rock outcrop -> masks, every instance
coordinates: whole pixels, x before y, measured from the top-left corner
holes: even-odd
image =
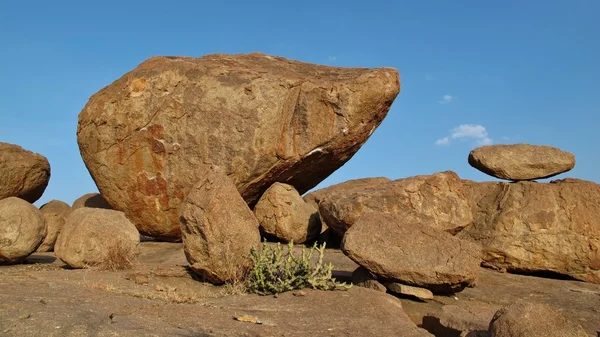
[[[223,168],[247,203],[253,206],[265,190],[276,181],[293,185],[301,194],[315,186],[351,158],[383,120],[400,90],[399,74],[395,69],[340,68],[314,65],[256,53],[244,55],[210,55],[199,58],[175,57],[153,57],[92,96],[80,114],[77,135],[82,157],[101,193],[114,208],[125,212],[143,234],[158,237],[180,237],[178,209],[189,189],[201,178],[196,169],[201,164],[215,164]]]
[[[522,301],[510,305],[499,310],[494,316],[489,326],[489,337],[588,337],[588,335],[581,326],[567,319],[563,314],[546,304],[527,302]]]
[[[280,240],[287,242],[302,243],[313,240],[321,233],[321,222],[317,209],[312,205],[306,202],[294,188],[293,186],[280,183],[275,183],[265,192],[254,207],[254,213],[258,221],[263,232],[273,236]]]
[[[56,256],[72,268],[126,269],[132,266],[138,253],[138,247],[140,240],[140,235],[136,228],[125,216],[123,212],[98,208],[82,207],[72,212],[65,224],[56,241],[54,248]]]
[[[514,144],[512,145],[495,145],[485,146],[472,150],[469,155],[468,160],[469,164],[482,172],[497,178],[516,181],[542,179],[551,177],[568,171],[574,168],[575,164],[575,156],[568,152],[563,151],[555,147],[547,146],[524,144]]]
[[[259,225],[254,215],[241,196],[232,181],[216,166],[206,166],[199,169],[201,178],[190,190],[182,206],[180,218],[183,236],[184,252],[192,270],[209,282],[217,284],[241,279],[246,269],[252,265],[249,256],[253,248],[260,249],[260,240]]]
[[[54,250],[54,246],[59,234],[64,226],[66,219],[63,215],[55,213],[49,212],[41,212],[44,222],[46,229],[46,235],[41,243],[37,249],[38,252],[49,252]]]
[[[469,182],[465,184],[473,208],[474,222],[457,235],[462,238],[473,240],[482,246],[485,265],[510,271],[525,273],[549,272],[567,275],[576,279],[589,282],[600,283],[600,185],[589,181],[574,179],[566,179],[545,183],[528,182],[510,183],[479,183]]]
[[[48,184],[50,177],[50,166],[48,160],[43,156],[24,149],[16,145],[0,142],[0,183],[0,200],[9,197],[17,197],[32,203],[38,200],[44,192]]]
[[[416,176],[378,184],[371,187],[353,189],[344,193],[332,193],[324,197],[320,202],[319,210],[326,223],[339,234],[343,235],[364,213],[371,211],[399,215],[406,221],[425,224],[431,227],[453,233],[471,224],[473,220],[471,208],[461,180],[452,170],[431,175]]]
[[[9,264],[21,262],[36,250],[46,235],[46,228],[40,212],[37,208],[25,200],[15,197],[11,197],[0,200],[0,264]]]
[[[347,256],[374,274],[382,281],[394,281],[409,285],[426,288],[438,293],[444,293],[460,291],[465,287],[475,285],[481,257],[480,247],[472,242],[457,238],[446,232],[407,219],[403,216],[392,214],[370,212],[362,216],[358,220],[346,233],[342,242],[342,249]]]

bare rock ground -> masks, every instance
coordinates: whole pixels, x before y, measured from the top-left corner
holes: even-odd
[[[187,266],[181,243],[141,242],[140,262],[134,270],[114,272],[69,269],[51,253],[35,253],[27,259],[27,264],[0,267],[0,336],[294,336],[428,336],[426,331],[414,328],[403,312],[416,324],[431,329],[427,315],[449,304],[465,306],[481,303],[500,307],[521,299],[550,304],[571,320],[580,324],[590,336],[595,336],[600,327],[600,285],[564,280],[499,273],[491,270],[481,269],[477,286],[451,296],[437,296],[432,300],[423,302],[406,299],[397,299],[391,295],[358,287],[345,291],[315,291],[289,292],[276,297],[235,294],[235,289],[215,286],[197,281]],[[335,275],[339,280],[348,281],[357,265],[338,250],[328,249],[324,258],[335,265]]]

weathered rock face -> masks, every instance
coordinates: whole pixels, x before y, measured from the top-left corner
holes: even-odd
[[[473,220],[470,205],[464,190],[462,181],[454,172],[448,171],[431,175],[417,176],[374,185],[370,187],[353,189],[346,193],[333,193],[326,196],[321,200],[319,210],[326,223],[339,234],[343,235],[364,213],[371,211],[400,215],[410,222],[422,223],[438,229],[447,231],[452,233],[469,225]]]
[[[381,280],[393,281],[425,288],[441,293],[458,291],[475,284],[480,263],[480,247],[469,241],[459,239],[446,232],[425,225],[412,222],[401,215],[370,212],[362,216],[358,220],[346,233],[342,242],[342,250],[354,261],[376,275]]]
[[[38,209],[25,200],[15,197],[11,197],[0,200],[0,264],[19,263],[36,250],[46,235],[46,228],[42,217]]]
[[[101,194],[97,193],[89,193],[85,194],[74,201],[72,207],[72,211],[83,207],[95,208],[108,209],[113,209],[107,202]]]
[[[217,284],[235,280],[242,276],[245,269],[249,267],[251,262],[248,258],[253,248],[260,248],[260,240],[259,225],[254,215],[241,196],[232,181],[217,167],[212,166],[201,168],[202,177],[190,191],[182,206],[180,218],[183,236],[184,252],[192,270],[208,281]]]
[[[43,213],[52,213],[61,215],[66,218],[72,211],[72,210],[71,206],[64,202],[59,200],[51,200],[45,204],[40,207],[40,211]]]
[[[317,210],[312,205],[305,202],[296,190],[290,185],[279,183],[274,183],[263,195],[254,208],[254,213],[258,221],[263,232],[272,235],[281,240],[286,242],[303,243],[314,239],[321,233],[321,222]]]
[[[84,268],[95,267],[104,268],[109,267],[119,269],[120,265],[113,265],[121,260],[124,268],[131,264],[131,260],[135,258],[138,253],[138,247],[140,240],[140,235],[136,228],[125,216],[123,212],[98,208],[82,207],[72,212],[68,218],[57,239],[54,247],[56,256],[72,268]]]
[[[188,189],[201,178],[196,169],[200,164],[215,164],[223,168],[247,202],[253,205],[266,189],[276,181],[293,185],[301,194],[313,187],[351,158],[385,117],[400,88],[398,71],[391,69],[338,68],[308,64],[257,53],[243,55],[209,55],[201,58],[171,57],[153,57],[94,95],[80,114],[77,135],[82,157],[101,193],[116,209],[124,211],[143,233],[151,236],[176,237],[180,235],[177,210]]]
[[[54,213],[50,212],[41,212],[45,225],[47,234],[40,245],[37,249],[38,252],[49,252],[54,250],[54,246],[58,236],[63,228],[66,221],[65,217],[59,214]]]
[[[43,156],[26,150],[19,146],[0,142],[0,178],[0,199],[11,197],[18,197],[32,203],[36,201],[41,197],[47,186],[50,178],[50,166],[48,160]]]
[[[570,276],[579,280],[600,283],[600,185],[592,182],[574,179],[566,179],[547,183],[524,182],[514,183],[485,183],[480,185],[481,192],[477,192],[477,183],[469,182],[469,193],[474,209],[474,224],[458,234],[459,237],[473,240],[483,246],[483,258],[486,265],[511,271],[528,273],[537,272],[552,272]]]
[[[495,145],[485,146],[472,150],[469,155],[468,160],[469,164],[482,172],[497,178],[518,181],[540,179],[551,177],[568,171],[574,168],[575,164],[575,155],[550,146],[542,146],[526,144],[515,144],[513,145]]]
[[[582,327],[575,323],[568,320],[563,314],[546,304],[526,302],[519,302],[503,308],[498,311],[493,318],[489,326],[489,333],[490,337],[587,337],[588,335]]]

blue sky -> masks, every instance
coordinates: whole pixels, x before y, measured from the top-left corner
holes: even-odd
[[[244,53],[257,51],[312,63],[358,67],[395,67],[401,72],[402,90],[385,120],[359,152],[344,166],[318,186],[322,187],[349,179],[371,176],[398,178],[454,169],[461,177],[480,181],[492,179],[470,167],[467,162],[468,151],[482,143],[527,143],[552,145],[574,153],[578,164],[567,176],[600,182],[600,39],[600,0],[544,1],[372,1],[200,1],[22,1],[0,1],[0,141],[17,144],[48,157],[52,168],[51,181],[39,204],[52,199],[60,199],[70,203],[79,196],[97,190],[81,159],[76,141],[77,116],[91,95],[150,57],[157,55],[200,56],[213,53]]]

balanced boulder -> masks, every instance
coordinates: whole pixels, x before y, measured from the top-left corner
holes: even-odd
[[[43,156],[24,149],[16,145],[0,142],[0,182],[0,200],[9,197],[18,197],[32,203],[36,201],[41,197],[47,186],[50,178],[50,166],[48,160]]]
[[[262,231],[279,239],[285,242],[303,243],[315,239],[321,232],[321,223],[317,209],[302,198],[293,186],[280,183],[274,183],[263,195],[254,208],[254,213],[260,225]]]
[[[584,329],[579,325],[567,319],[564,315],[547,304],[526,302],[522,301],[507,306],[497,311],[490,324],[488,332],[490,337],[587,337],[588,335]]]
[[[15,197],[11,197],[0,200],[0,264],[4,264],[19,263],[36,250],[46,235],[46,230],[43,218],[37,208],[25,200]]]
[[[259,249],[261,244],[258,222],[231,180],[217,166],[205,166],[199,169],[202,179],[197,182],[189,192],[181,208],[181,214],[180,218],[183,236],[184,252],[192,270],[209,282],[219,284],[230,281],[240,280],[251,263],[249,257],[253,248]]]
[[[140,235],[136,228],[125,216],[123,212],[98,208],[81,207],[71,213],[57,239],[54,248],[56,256],[72,268],[126,269],[132,267],[139,252],[138,248],[140,240]]]
[[[453,233],[471,224],[473,220],[470,205],[464,190],[462,181],[452,170],[431,175],[418,176],[375,184],[371,187],[352,189],[345,193],[332,193],[324,197],[319,204],[319,210],[326,223],[339,234],[343,235],[363,214],[370,211],[400,215],[407,221],[425,224],[435,228]]]
[[[563,151],[555,147],[525,144],[515,144],[511,145],[495,145],[485,146],[472,150],[469,155],[468,160],[469,164],[482,172],[497,178],[516,181],[529,180],[548,178],[568,171],[574,168],[575,164],[575,156],[568,152]]]
[[[411,221],[402,216],[395,214],[389,214],[371,212],[361,216],[358,220],[346,233],[342,242],[342,249],[344,253],[357,263],[376,275],[379,280],[398,282],[409,285],[426,288],[438,293],[456,292],[475,284],[481,259],[480,247],[470,241],[459,239],[444,231]]]
[[[158,237],[180,237],[178,209],[187,192],[201,177],[196,169],[199,165],[214,164],[223,168],[247,203],[253,206],[266,189],[275,182],[283,182],[293,186],[302,194],[320,182],[350,159],[383,120],[400,90],[399,74],[395,69],[342,68],[314,65],[256,53],[244,55],[210,55],[200,58],[178,57],[152,57],[91,97],[79,116],[77,138],[83,160],[102,194],[114,208],[125,212],[143,234]]]
[[[486,183],[466,182],[473,207],[474,223],[456,235],[474,241],[482,246],[485,265],[514,272],[527,273],[549,272],[567,275],[579,280],[596,283],[600,283],[600,185],[593,182],[575,179],[567,179],[544,183],[528,182],[508,183],[496,182]]]

